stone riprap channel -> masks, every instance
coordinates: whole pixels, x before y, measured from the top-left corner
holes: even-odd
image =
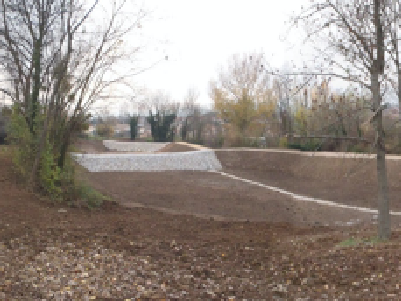
[[[222,165],[215,155],[214,150],[206,149],[192,151],[168,153],[148,153],[158,151],[167,145],[166,143],[138,142],[121,142],[106,140],[103,144],[112,151],[136,151],[139,153],[117,153],[89,154],[71,153],[75,160],[81,165],[86,168],[91,172],[129,172],[136,171],[147,172],[179,170],[204,171],[216,171],[222,169]],[[140,152],[147,152],[141,154]]]

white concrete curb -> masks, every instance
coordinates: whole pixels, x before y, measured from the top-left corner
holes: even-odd
[[[347,205],[338,203],[332,201],[324,200],[296,194],[286,190],[276,187],[267,185],[257,182],[242,178],[223,172],[219,172],[213,171],[220,174],[223,176],[227,177],[247,183],[268,189],[291,197],[296,200],[301,201],[313,202],[322,205],[338,208],[342,208],[355,210],[361,212],[374,214],[378,214],[378,210],[364,207],[360,207]],[[394,211],[390,211],[390,214],[396,216],[401,216],[401,212]]]

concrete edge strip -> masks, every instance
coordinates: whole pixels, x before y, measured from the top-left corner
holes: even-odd
[[[311,202],[331,207],[349,209],[358,211],[366,213],[378,214],[378,210],[364,207],[360,207],[347,205],[338,203],[332,201],[324,200],[296,194],[286,190],[276,187],[263,184],[264,183],[257,182],[232,175],[224,172],[214,171],[209,172],[217,173],[221,175],[232,179],[237,180],[254,185],[268,189],[291,197],[295,200]],[[394,211],[390,211],[390,215],[401,216],[401,212]]]

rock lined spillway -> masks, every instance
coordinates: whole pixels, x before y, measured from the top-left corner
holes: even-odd
[[[130,172],[134,171],[147,172],[180,170],[203,171],[222,170],[221,164],[215,155],[214,151],[209,149],[202,149],[202,150],[182,152],[166,153],[118,153],[88,154],[72,153],[72,155],[79,164],[86,168],[91,172]],[[133,149],[144,152],[148,152],[152,149],[155,151],[160,149],[167,144],[158,144],[152,147],[151,143],[138,143],[134,142],[108,143],[111,141],[105,141],[104,145],[114,151],[133,151]]]

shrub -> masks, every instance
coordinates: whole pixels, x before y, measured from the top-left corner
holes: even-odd
[[[97,135],[105,137],[110,137],[114,134],[114,130],[112,125],[108,124],[97,124],[96,127],[96,131]]]
[[[36,151],[36,142],[33,136],[30,131],[25,119],[19,112],[19,107],[17,104],[13,106],[13,111],[11,117],[9,131],[9,135],[6,140],[11,144],[16,146],[13,153],[12,160],[15,169],[17,173],[22,179],[26,179],[29,174]]]
[[[80,205],[82,205],[90,209],[96,208],[101,206],[105,200],[110,200],[110,199],[94,189],[94,188],[84,184],[80,185],[76,187],[77,200],[80,201]]]
[[[130,139],[134,141],[137,136],[138,128],[138,116],[133,116],[131,117],[130,118]]]
[[[290,147],[289,147],[288,142],[288,141],[287,137],[280,137],[279,140],[279,147],[283,148],[287,148],[287,147],[292,148]]]
[[[304,144],[294,143],[288,144],[288,148],[291,149],[296,149],[302,151],[320,151],[322,150],[322,146],[320,143],[312,142],[308,142]]]
[[[41,160],[41,165],[39,169],[39,175],[40,185],[42,189],[46,192],[46,194],[50,196],[52,200],[56,201],[61,201],[61,196],[62,198],[61,192],[62,192],[60,180],[61,172],[60,168],[56,165],[56,159],[51,145],[48,139],[46,139],[45,148]]]

